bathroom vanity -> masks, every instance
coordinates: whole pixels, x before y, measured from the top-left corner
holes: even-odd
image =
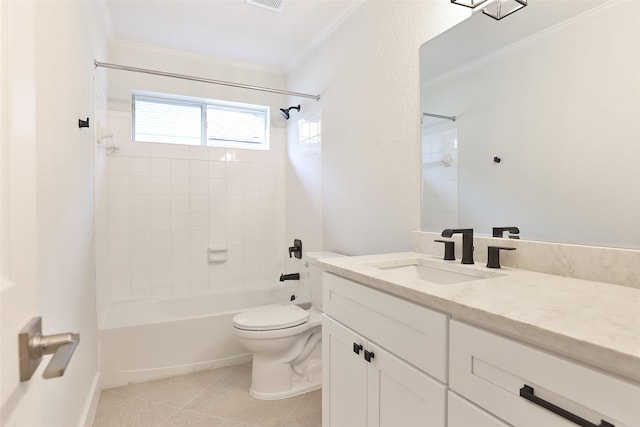
[[[490,270],[479,264],[465,266],[420,253],[403,253],[382,255],[350,257],[319,262],[324,269],[323,286],[325,320],[323,324],[323,427],[364,426],[446,426],[453,427],[546,426],[629,427],[640,425],[640,289],[509,268]]]

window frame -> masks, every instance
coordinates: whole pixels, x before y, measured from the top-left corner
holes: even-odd
[[[261,150],[265,151],[270,150],[270,107],[267,105],[262,105],[210,99],[154,92],[142,91],[135,90],[131,92],[131,140],[134,142],[139,142],[193,146],[246,149],[255,150]],[[135,113],[136,99],[168,104],[188,106],[196,106],[200,108],[200,145],[168,143],[157,141],[138,141],[135,139],[136,133],[135,127],[136,119]],[[230,109],[243,110],[249,112],[259,112],[264,114],[264,141],[259,143],[245,141],[227,142],[223,143],[215,140],[209,140],[207,130],[207,112],[208,106],[219,107]]]

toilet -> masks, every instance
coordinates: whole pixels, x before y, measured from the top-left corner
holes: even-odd
[[[311,307],[307,310],[293,304],[273,304],[256,307],[233,317],[234,332],[244,347],[253,353],[252,379],[250,394],[255,398],[265,400],[281,399],[304,393],[321,387],[322,369],[321,329],[322,321],[322,269],[311,263],[309,270],[309,287],[311,299]],[[310,260],[343,256],[329,252],[316,252],[305,254]]]

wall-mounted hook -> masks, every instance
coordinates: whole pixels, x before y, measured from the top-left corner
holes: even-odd
[[[86,128],[90,127],[89,121],[89,117],[88,116],[86,120],[79,119],[78,122],[79,129],[80,128]]]

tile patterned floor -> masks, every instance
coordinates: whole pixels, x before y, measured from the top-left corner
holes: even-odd
[[[251,365],[238,365],[164,379],[132,384],[102,391],[93,427],[321,427],[321,389],[287,399],[267,401],[253,399],[248,392],[250,384]]]

